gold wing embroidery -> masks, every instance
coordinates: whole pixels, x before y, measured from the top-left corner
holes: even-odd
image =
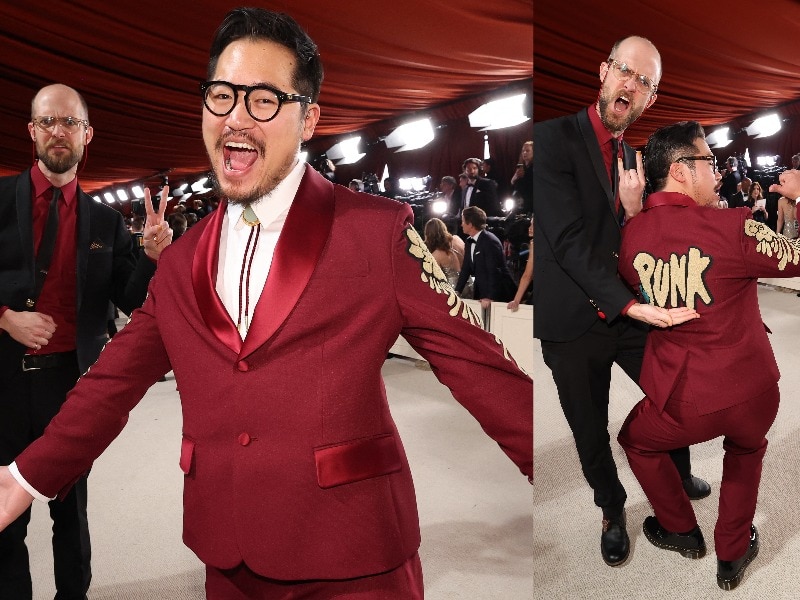
[[[778,269],[783,271],[788,263],[796,265],[800,262],[800,239],[790,239],[776,233],[764,224],[751,219],[746,219],[744,225],[744,233],[748,236],[754,238],[757,242],[756,251],[770,257],[774,256],[778,262]]]
[[[420,262],[422,268],[421,275],[421,280],[428,284],[430,288],[440,294],[445,294],[447,298],[447,304],[451,307],[449,312],[450,316],[459,316],[482,328],[482,319],[463,302],[447,279],[444,273],[432,255],[415,229],[409,225],[405,231],[409,244],[407,250],[410,255]]]

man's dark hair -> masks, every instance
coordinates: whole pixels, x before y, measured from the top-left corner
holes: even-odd
[[[260,8],[240,7],[229,12],[218,27],[211,45],[207,78],[213,79],[219,57],[228,45],[240,39],[248,39],[253,41],[268,40],[284,46],[295,55],[297,61],[292,83],[299,93],[310,97],[313,102],[317,102],[323,78],[323,68],[316,44],[291,16]]]
[[[705,138],[705,134],[701,125],[695,121],[683,121],[659,129],[650,136],[644,151],[644,164],[646,177],[653,192],[660,191],[666,186],[671,165],[681,156],[693,156],[697,154],[697,150],[694,144],[698,138]],[[693,172],[696,168],[693,161],[686,161]]]
[[[486,228],[487,220],[487,215],[481,208],[474,206],[469,206],[463,210],[462,217],[465,222],[480,230]]]
[[[476,158],[467,158],[462,164],[462,170],[466,170],[466,165],[471,163],[474,164],[480,169],[482,165],[483,160]]]

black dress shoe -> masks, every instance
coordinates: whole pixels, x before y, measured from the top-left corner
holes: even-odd
[[[718,560],[717,584],[724,590],[731,590],[737,587],[740,582],[749,563],[757,556],[759,548],[759,538],[757,530],[755,526],[751,524],[751,531],[749,547],[743,556],[736,560],[732,561],[728,561]]]
[[[706,547],[702,533],[698,525],[687,534],[682,534],[666,531],[654,516],[649,516],[644,520],[643,529],[646,538],[654,545],[660,548],[677,552],[686,558],[695,559],[702,558],[706,552]]]
[[[617,518],[603,519],[602,523],[603,527],[601,535],[601,554],[605,563],[610,566],[619,566],[627,560],[630,548],[628,535],[626,529],[626,520],[624,511],[621,516]]]
[[[696,500],[704,498],[710,495],[711,491],[710,485],[704,480],[691,475],[687,478],[682,480],[683,487],[689,499]]]

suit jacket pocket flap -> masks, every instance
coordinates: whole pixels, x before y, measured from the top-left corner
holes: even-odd
[[[195,443],[194,441],[185,437],[182,440],[179,464],[180,468],[187,476],[191,469]]]
[[[328,488],[359,481],[400,471],[402,467],[399,450],[392,433],[378,436],[350,441],[339,444],[314,449],[318,483],[321,488]]]

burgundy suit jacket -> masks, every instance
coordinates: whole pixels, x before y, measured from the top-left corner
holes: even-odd
[[[625,225],[620,253],[620,273],[638,292],[644,302],[663,307],[689,306],[696,309],[700,318],[672,328],[650,330],[639,385],[661,411],[681,378],[686,379],[686,392],[693,400],[700,414],[708,414],[753,398],[774,385],[779,380],[779,372],[760,314],[757,295],[757,277],[791,277],[800,275],[800,244],[775,233],[765,225],[752,220],[749,209],[721,209],[699,206],[689,197],[678,193],[658,192],[647,197],[642,213]]]
[[[52,496],[90,465],[121,430],[124,418],[161,374],[173,369],[183,406],[183,440],[180,465],[185,474],[184,507],[184,541],[204,563],[223,569],[244,563],[259,574],[282,580],[346,578],[381,572],[398,566],[416,551],[420,540],[415,496],[409,466],[387,403],[380,367],[400,332],[427,359],[438,377],[527,476],[532,476],[532,380],[521,372],[496,339],[474,324],[476,317],[457,296],[411,226],[412,210],[399,202],[338,187],[307,168],[279,240],[266,286],[256,307],[249,333],[243,343],[214,289],[224,205],[193,228],[162,255],[146,301],[77,386],[45,434],[16,459],[21,473],[38,491]]]

